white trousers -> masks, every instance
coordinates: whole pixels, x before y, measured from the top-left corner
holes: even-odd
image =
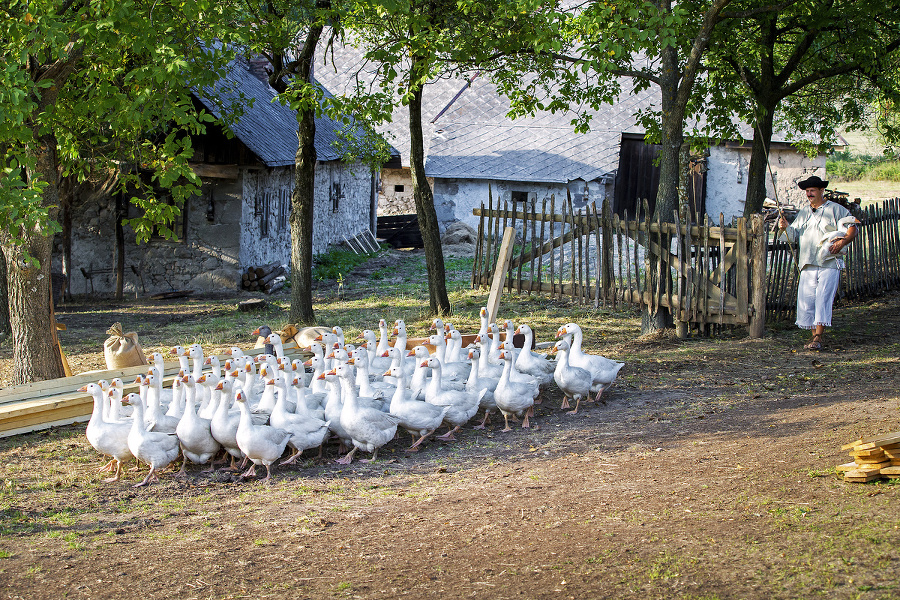
[[[824,268],[808,265],[800,273],[798,289],[796,326],[805,329],[813,329],[819,325],[830,327],[832,319],[832,305],[840,280],[840,270],[835,268]]]

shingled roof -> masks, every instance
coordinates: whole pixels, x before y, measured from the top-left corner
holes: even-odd
[[[295,111],[277,101],[273,101],[276,95],[275,91],[252,73],[246,60],[236,59],[229,65],[228,74],[214,86],[214,94],[219,99],[215,102],[203,94],[196,94],[201,103],[216,117],[227,123],[234,135],[252,151],[264,165],[271,167],[294,165],[298,146],[298,123]],[[346,126],[327,117],[323,116],[315,119],[315,144],[318,161],[333,161],[342,159],[339,134]],[[244,112],[235,119],[229,119],[222,108],[235,101],[242,102]],[[252,106],[242,101],[241,96],[253,100]],[[324,94],[331,94],[323,85]]]

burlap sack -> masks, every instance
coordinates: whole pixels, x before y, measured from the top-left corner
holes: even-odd
[[[293,340],[301,348],[307,348],[315,339],[319,335],[326,333],[330,333],[331,329],[323,327],[313,327],[297,328],[296,326],[289,324],[280,332],[284,343],[287,344],[289,340]]]
[[[148,362],[138,341],[138,336],[137,332],[123,333],[121,323],[115,323],[107,332],[111,336],[104,342],[104,352],[107,368],[111,370],[134,366],[147,365]]]

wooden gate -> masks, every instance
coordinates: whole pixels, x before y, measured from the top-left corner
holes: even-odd
[[[691,323],[702,327],[711,323],[748,325],[752,336],[762,336],[765,311],[765,232],[761,215],[750,220],[738,219],[734,227],[726,227],[722,215],[718,226],[711,225],[707,215],[703,223],[694,224],[673,214],[676,222],[651,221],[645,200],[643,215],[633,219],[612,214],[606,202],[602,215],[594,204],[581,211],[574,211],[570,200],[557,204],[554,197],[542,201],[540,212],[534,202],[520,211],[506,203],[494,209],[489,195],[488,206],[475,209],[474,214],[480,217],[478,242],[473,270],[472,286],[489,285],[497,262],[501,236],[507,226],[517,230],[517,242],[507,271],[505,285],[508,292],[540,293],[577,302],[615,307],[620,304],[646,306],[653,314],[661,308],[668,309],[676,324],[679,335],[686,335]]]

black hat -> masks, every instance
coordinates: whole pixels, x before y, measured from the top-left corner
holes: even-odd
[[[805,190],[810,187],[821,188],[827,188],[829,182],[821,180],[818,176],[813,176],[809,178],[798,183],[798,187]]]

